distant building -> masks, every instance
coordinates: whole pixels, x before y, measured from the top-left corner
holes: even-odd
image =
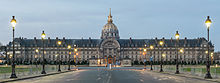
[[[0,64],[3,64],[6,60],[7,56],[6,55],[6,46],[3,46],[0,42]]]
[[[74,61],[81,62],[89,62],[90,59],[93,60],[94,64],[116,64],[116,63],[124,60],[125,61],[130,59],[132,63],[137,62],[150,61],[150,57],[153,62],[160,62],[163,53],[164,55],[165,53],[164,60],[165,61],[175,62],[177,51],[177,41],[174,39],[157,38],[153,39],[135,39],[131,38],[127,39],[120,39],[118,28],[116,26],[113,22],[112,17],[110,12],[107,23],[102,29],[101,39],[94,39],[90,38],[86,39],[67,39],[64,37],[61,39],[58,38],[54,39],[49,38],[44,40],[45,42],[44,46],[45,48],[45,56],[47,61],[52,62],[56,61],[58,56],[62,61],[68,61],[69,50],[66,45],[70,45],[74,48],[71,49],[72,54],[71,55],[71,61],[76,60]],[[185,37],[184,39],[180,39],[178,45],[178,49],[184,49],[183,54],[178,51],[179,57],[183,61],[187,63],[203,63],[207,60],[205,51],[207,50],[207,40],[204,38],[188,39]],[[34,39],[19,38],[15,38],[16,61],[21,62],[28,62],[36,60],[36,58],[41,58],[43,46],[41,38],[37,40],[35,36]],[[7,49],[10,55],[12,54],[12,41],[7,45]],[[209,43],[210,49],[210,53],[214,51],[214,47],[212,43]],[[165,42],[163,47],[159,45],[160,40]],[[57,43],[59,40],[63,42],[61,46],[58,46]],[[155,48],[151,50],[149,47],[151,44]],[[99,60],[100,62],[94,62],[94,59]],[[37,48],[40,52],[35,52]],[[74,51],[75,48],[78,51]],[[129,64],[128,62],[123,64]]]
[[[214,55],[214,59],[215,63],[220,63],[220,52],[215,52]]]

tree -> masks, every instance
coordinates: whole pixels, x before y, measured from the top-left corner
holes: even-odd
[[[139,65],[138,61],[136,59],[134,62],[134,65]]]

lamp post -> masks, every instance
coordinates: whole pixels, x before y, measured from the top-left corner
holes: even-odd
[[[184,53],[184,49],[183,48],[178,51],[182,54]],[[180,56],[181,64],[181,68],[183,65],[183,61],[181,57],[183,56]]]
[[[57,69],[58,57],[57,53],[55,56],[56,64],[55,62],[56,66],[56,70]]]
[[[143,49],[144,53],[143,51],[144,59],[144,69],[146,69],[146,55],[147,49],[145,48]],[[146,48],[146,45],[145,46]]]
[[[13,29],[13,51],[12,62],[12,71],[10,79],[11,78],[17,78],[15,71],[15,49],[14,48],[15,48],[14,35],[15,27],[17,23],[16,18],[15,20],[15,16],[12,16],[11,24]]]
[[[76,45],[74,45],[74,57],[75,61],[74,59],[75,63],[76,70],[77,68],[77,63],[76,59],[77,57],[77,53],[76,52],[78,51],[76,47]]]
[[[162,53],[161,57],[160,68],[160,72],[163,72],[163,66],[162,68],[163,62],[163,55],[164,57],[163,51],[164,41],[160,41],[159,43],[162,47],[162,51],[161,55]]]
[[[60,54],[60,48],[58,48],[59,50],[59,57],[58,55],[59,61],[58,72],[61,72],[60,65],[61,65]],[[62,43],[63,42],[59,41],[56,43],[60,46]]]
[[[39,50],[37,49],[35,51],[36,53],[35,58],[35,62],[37,68],[38,60],[38,56]]]
[[[213,63],[213,59],[214,59],[213,55],[213,51],[211,54],[211,66]]]
[[[69,49],[69,55],[68,66],[68,70],[70,70],[70,59],[71,51],[70,53],[71,48],[71,44],[70,46],[69,44],[67,48]]]
[[[152,65],[153,64],[152,57],[152,51],[154,48],[154,46],[152,45],[150,45],[151,53],[150,51],[151,57],[151,62],[150,60],[151,69],[149,70],[153,70]],[[154,58],[154,57],[153,56],[153,58]]]
[[[44,38],[46,37],[46,33],[45,35],[44,31],[42,31],[41,38],[42,38],[43,46],[43,55],[42,53],[43,58],[42,69],[43,67],[41,74],[46,74],[45,69],[45,58],[44,51],[45,53],[44,48]]]
[[[177,42],[176,45],[176,51],[177,49],[176,58],[176,70],[175,74],[179,74],[180,73],[179,70],[179,65],[178,54],[179,50],[178,52],[179,42],[179,34],[177,30],[175,36]]]
[[[210,26],[212,22],[209,16],[207,16],[207,18],[205,22],[205,23],[207,27],[207,40],[208,38],[207,47],[208,53],[206,62],[207,66],[206,64],[207,72],[205,76],[205,78],[209,79],[213,79],[212,78],[210,71],[210,67],[209,54],[209,32]]]

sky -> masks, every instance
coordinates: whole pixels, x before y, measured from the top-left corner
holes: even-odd
[[[210,28],[210,39],[215,47],[215,51],[220,51],[220,4],[220,0],[0,0],[0,42],[5,45],[12,40],[12,29],[10,23],[12,16],[16,16],[16,19],[18,23],[15,29],[15,37],[22,37],[32,39],[35,37],[40,38],[43,29],[45,32],[47,37],[54,38],[59,37],[57,38],[76,39],[82,38],[87,39],[90,37],[93,39],[99,39],[101,35],[101,31],[103,26],[107,23],[107,17],[109,14],[109,8],[111,8],[113,18],[113,22],[118,28],[121,39],[127,39],[131,37],[133,39],[154,39],[155,37],[160,38],[164,37],[167,39],[174,38],[175,32],[178,30],[180,34],[180,38],[184,38],[193,39],[201,37],[207,38],[207,29],[204,23],[207,17],[210,16],[213,23]]]

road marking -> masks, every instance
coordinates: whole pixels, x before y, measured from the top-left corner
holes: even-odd
[[[107,72],[109,73],[106,74],[110,73],[109,74],[108,78],[106,83],[110,83],[111,77],[111,73]]]
[[[100,77],[96,79],[97,81],[101,79]]]
[[[142,82],[144,82],[144,80],[142,79],[139,80]]]
[[[75,79],[68,79],[65,81],[73,81]]]

